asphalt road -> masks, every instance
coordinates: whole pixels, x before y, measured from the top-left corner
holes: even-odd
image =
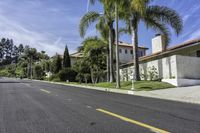
[[[0,133],[146,133],[157,132],[166,133],[170,132],[175,133],[200,133],[200,106],[198,105],[189,104],[149,98],[128,95],[124,95],[104,92],[60,85],[39,82],[35,81],[0,79]]]

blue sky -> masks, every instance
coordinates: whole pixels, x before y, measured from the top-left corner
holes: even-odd
[[[81,45],[82,37],[81,39],[79,35],[78,28],[79,22],[82,16],[86,13],[87,7],[87,0],[0,0],[0,37],[10,38],[14,39],[16,45],[22,43],[27,44],[40,50],[45,50],[49,55],[53,55],[57,52],[62,54],[65,46],[67,43],[71,54],[76,51],[76,48]],[[170,46],[192,39],[200,37],[200,0],[155,0],[151,4],[162,5],[167,6],[174,9],[180,14],[183,19],[184,23],[184,29],[182,33],[178,37],[174,34],[172,34],[172,41],[170,42]],[[139,33],[139,43],[142,45],[151,48],[151,39],[155,36],[156,32],[152,30],[147,30],[143,24],[140,24]],[[98,33],[93,26],[87,31],[87,36],[94,35]],[[102,9],[101,5],[97,4],[97,5],[89,7],[89,10],[97,10],[102,13]],[[131,39],[129,35],[123,35],[120,39],[129,43]]]

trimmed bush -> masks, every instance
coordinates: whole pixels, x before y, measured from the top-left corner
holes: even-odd
[[[66,68],[62,70],[61,70],[58,75],[58,76],[62,82],[63,81],[75,82],[77,73],[72,69],[70,68]]]

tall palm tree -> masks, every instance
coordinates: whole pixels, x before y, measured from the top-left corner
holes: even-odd
[[[170,36],[169,27],[170,26],[174,29],[177,35],[182,31],[183,23],[182,25],[182,20],[181,18],[176,11],[167,7],[163,6],[150,5],[150,1],[153,1],[151,0],[127,0],[125,5],[123,8],[124,11],[122,12],[121,16],[126,22],[127,26],[126,28],[131,35],[132,35],[132,41],[134,53],[134,74],[135,72],[134,78],[136,81],[140,80],[139,64],[138,57],[138,26],[141,21],[148,27],[146,28],[153,28],[153,29],[162,33],[165,39],[166,43],[166,48],[170,40]]]
[[[106,9],[103,14],[93,11],[91,11],[85,14],[82,18],[79,26],[80,34],[83,38],[85,35],[85,33],[87,29],[91,23],[97,22],[96,25],[97,29],[102,29],[99,27],[104,27],[103,31],[104,31],[108,30],[109,32],[108,36],[109,36],[108,40],[109,44],[109,66],[110,76],[109,78],[110,82],[114,82],[114,77],[113,60],[113,46],[115,38],[114,21],[114,15],[111,10],[112,8],[108,8],[108,5],[104,4],[104,9]],[[101,33],[103,33],[102,30]]]

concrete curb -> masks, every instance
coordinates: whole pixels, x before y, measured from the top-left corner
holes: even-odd
[[[176,97],[170,97],[170,98],[163,95],[161,95],[155,94],[151,92],[139,91],[140,92],[136,91],[126,90],[122,90],[110,88],[95,87],[89,86],[80,85],[68,84],[56,82],[46,81],[37,80],[33,80],[33,81],[37,81],[47,83],[57,84],[61,85],[70,86],[81,88],[89,89],[92,90],[96,90],[101,91],[114,93],[125,94],[138,96],[145,97],[160,99],[165,100],[180,102],[184,103],[197,104],[199,105],[200,104],[200,100],[195,100],[191,98],[192,99],[187,98],[189,99],[183,99]]]
[[[83,88],[93,90],[97,90],[107,92],[118,93],[123,94],[134,95],[135,93],[135,91],[127,90],[123,90],[110,88],[96,87],[82,85],[68,84],[56,82],[46,81],[36,80],[32,80],[35,81],[36,81],[48,83],[56,84],[69,86]]]

